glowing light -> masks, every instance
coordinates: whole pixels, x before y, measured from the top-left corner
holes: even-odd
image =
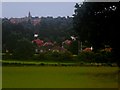
[[[34,34],[34,37],[38,37],[38,34]]]

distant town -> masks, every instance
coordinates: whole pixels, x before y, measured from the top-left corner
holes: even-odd
[[[3,18],[2,24],[3,23],[7,21],[5,20],[9,20],[6,22],[9,22],[14,25],[14,24],[16,25],[23,24],[21,25],[25,28],[23,29],[28,29],[28,28],[32,30],[33,31],[29,33],[31,33],[34,35],[30,36],[28,35],[32,35],[31,34],[27,35],[30,37],[25,37],[27,38],[31,37],[32,39],[31,38],[32,43],[36,44],[37,47],[36,47],[35,51],[36,53],[50,51],[50,50],[55,51],[63,51],[63,52],[68,50],[69,51],[71,47],[71,44],[76,41],[77,43],[75,47],[77,47],[72,51],[70,51],[74,53],[72,54],[78,54],[78,52],[85,51],[92,51],[93,49],[93,47],[89,45],[86,45],[85,41],[84,43],[83,43],[79,41],[77,41],[78,37],[77,37],[74,32],[73,34],[72,25],[72,17],[70,17],[68,16],[67,18],[63,17],[58,17],[55,21],[53,17],[49,17],[43,18],[44,19],[37,17],[39,16],[33,17],[30,12],[29,10],[28,15],[29,16],[18,18],[9,18],[11,19]],[[57,36],[58,37],[54,37],[56,36],[56,31],[54,31],[54,30],[56,27],[54,23],[53,25],[52,23],[56,21],[58,18],[58,22],[63,22],[59,24],[57,24],[61,29],[61,25],[63,24],[66,25],[68,29],[69,28],[71,29],[68,31],[65,30],[66,27],[63,26],[63,30],[61,34],[61,30],[60,32],[59,27],[57,28],[59,32]],[[6,52],[11,51],[5,47],[5,48],[4,49],[4,44],[3,47],[4,50],[5,49],[5,53]],[[104,50],[111,51],[111,48],[108,48]],[[45,29],[44,30],[44,34],[43,31],[41,34],[41,28]],[[51,37],[50,34],[51,32],[54,33]],[[54,26],[55,28],[52,28],[52,31],[51,28],[51,26],[53,26],[54,25]],[[38,31],[36,27],[40,27],[38,29]],[[64,35],[60,36],[58,35],[62,34]],[[22,28],[18,28],[21,30],[22,30]],[[68,34],[68,35],[63,34],[65,33]],[[45,28],[42,27],[45,25]],[[46,28],[47,26],[47,30],[46,32]],[[3,27],[3,31],[4,33],[4,29]],[[48,35],[46,38],[46,34]],[[30,24],[30,25],[27,24],[31,23]],[[42,24],[42,25],[40,24],[41,22]],[[50,27],[49,24],[51,24]],[[33,24],[34,28],[32,26]],[[42,47],[47,47],[45,48]],[[65,23],[69,23],[67,24]],[[30,31],[26,31],[28,32]],[[59,38],[61,39],[58,39]]]
[[[34,44],[36,45],[35,51],[36,53],[49,51],[53,50],[52,51],[62,52],[69,51],[70,46],[74,40],[75,42],[77,38],[76,35],[75,37],[72,28],[72,17],[70,17],[68,16],[67,18],[63,17],[59,17],[55,18],[51,17],[43,17],[41,18],[37,17],[33,17],[29,11],[27,17],[18,18],[14,18],[6,19],[8,18],[3,18],[2,22],[3,24],[3,37],[6,36],[6,38],[10,38],[6,35],[6,32],[4,36],[5,29],[7,33],[8,31],[12,32],[10,33],[10,35],[8,36],[13,37],[12,33],[16,33],[18,36],[15,37],[17,38],[19,36],[21,37],[21,39],[24,37],[30,41]],[[8,48],[11,48],[10,43],[7,46],[7,43],[3,43],[3,51],[7,52],[11,52],[11,49]],[[76,49],[74,49],[76,54],[78,53],[78,45]],[[26,33],[27,34],[23,34],[20,36],[21,32],[22,33]],[[9,29],[6,27],[10,27]],[[13,43],[17,43],[16,41]],[[9,25],[6,24],[9,23]],[[5,24],[5,28],[4,26]],[[56,24],[57,23],[59,24]],[[3,40],[4,42],[4,39]]]
[[[38,17],[32,17],[31,13],[29,11],[28,16],[21,18],[11,18],[9,19],[11,23],[16,24],[24,22],[28,22],[29,21],[34,25],[38,24],[39,22],[40,24],[40,18]]]

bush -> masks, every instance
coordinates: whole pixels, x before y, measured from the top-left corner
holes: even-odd
[[[71,61],[72,59],[72,54],[69,52],[59,52],[55,51],[57,52],[49,52],[45,54],[46,59],[49,61],[55,61],[62,62]]]
[[[3,60],[12,59],[12,54],[8,53],[4,53],[4,55],[2,55],[2,58]]]
[[[45,55],[46,60],[51,61],[58,61],[60,57],[60,53],[58,52],[47,52]]]
[[[46,53],[38,53],[40,54],[35,54],[33,57],[33,59],[38,61],[42,61],[46,59],[45,54]]]
[[[72,53],[65,51],[67,52],[61,52],[60,55],[60,61],[66,61],[64,62],[71,61],[73,60]]]
[[[104,54],[100,53],[95,53],[95,62],[100,63],[100,62],[104,62],[104,57],[105,59]]]
[[[92,52],[82,52],[78,55],[78,59],[83,62],[94,62],[94,53]]]
[[[13,52],[13,58],[16,59],[21,59],[19,60],[27,59],[31,59],[33,57],[34,53],[34,48],[33,44],[29,41],[25,39],[22,40],[21,40],[17,43],[17,47],[16,48]]]
[[[99,62],[102,63],[111,63],[112,61],[112,56],[111,52],[101,51],[103,52],[96,53],[95,56],[95,61],[99,63]]]
[[[81,52],[78,56],[79,61],[93,63],[91,62],[102,63],[109,63],[114,62],[112,60],[112,56],[111,52],[96,52],[98,53],[90,52]]]

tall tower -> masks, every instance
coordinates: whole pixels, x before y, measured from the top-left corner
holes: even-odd
[[[30,11],[29,11],[28,15],[28,19],[30,22],[32,17],[30,12]]]
[[[31,14],[29,10],[28,17],[31,17]]]

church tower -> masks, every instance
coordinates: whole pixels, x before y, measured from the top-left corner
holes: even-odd
[[[30,11],[29,11],[28,15],[28,19],[31,20],[32,17]]]
[[[29,10],[28,17],[31,17],[31,14]]]

